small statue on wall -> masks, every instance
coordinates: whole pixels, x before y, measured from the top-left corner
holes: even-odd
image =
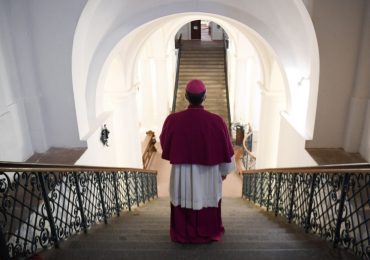
[[[108,144],[108,140],[110,131],[107,128],[105,123],[104,126],[101,131],[101,134],[100,139],[103,144],[103,145],[108,147],[109,146]]]

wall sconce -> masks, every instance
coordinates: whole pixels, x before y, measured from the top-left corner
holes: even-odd
[[[309,77],[300,77],[302,78],[298,81],[298,85],[301,86],[305,80],[309,80]]]
[[[103,145],[108,147],[109,146],[108,144],[108,140],[110,131],[107,128],[105,123],[104,126],[101,131],[101,134],[100,139],[103,144]]]

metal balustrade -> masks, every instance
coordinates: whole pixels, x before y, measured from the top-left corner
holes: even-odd
[[[288,222],[297,224],[308,232],[314,233],[333,243],[334,248],[338,246],[349,249],[356,255],[364,259],[370,259],[370,164],[356,167],[328,168],[302,168],[272,169],[248,171],[243,171],[243,189],[242,196],[274,213],[286,218]]]
[[[56,165],[43,165],[0,163],[0,258],[5,259],[23,257],[27,257],[43,249],[54,246],[58,248],[58,243],[81,231],[86,232],[92,226],[103,221],[107,223],[109,218],[115,215],[119,217],[121,210],[128,210],[157,197],[157,171],[138,169],[95,167],[76,167]]]

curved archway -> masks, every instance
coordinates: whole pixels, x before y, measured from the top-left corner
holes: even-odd
[[[129,69],[126,73],[132,77],[133,72],[130,68],[135,68],[135,60],[145,39],[159,27],[167,23],[172,23],[173,35],[177,32],[174,20],[178,23],[177,30],[184,23],[198,17],[202,16],[219,23],[226,31],[229,27],[234,27],[241,31],[256,49],[260,57],[264,73],[264,79],[261,83],[265,92],[280,92],[273,89],[274,84],[270,84],[271,72],[276,65],[280,68],[287,87],[287,99],[288,103],[295,87],[298,75],[304,78],[312,77],[309,84],[311,100],[317,91],[318,67],[313,66],[317,61],[318,57],[316,40],[311,23],[307,19],[308,15],[301,10],[305,8],[300,2],[285,4],[288,12],[294,9],[300,10],[299,16],[306,40],[303,46],[299,44],[302,40],[294,42],[296,38],[284,45],[271,29],[274,19],[268,19],[264,21],[251,14],[253,8],[237,9],[215,1],[199,1],[205,4],[195,9],[209,12],[177,13],[179,9],[183,11],[195,8],[184,3],[180,4],[165,4],[166,8],[159,5],[152,8],[148,15],[143,15],[145,7],[139,8],[136,5],[131,14],[139,14],[127,24],[121,24],[122,18],[118,19],[117,17],[121,10],[122,4],[117,2],[112,12],[117,15],[112,15],[116,20],[112,19],[110,27],[101,28],[100,33],[96,33],[95,39],[90,39],[92,36],[88,32],[93,26],[92,18],[100,17],[98,10],[105,3],[99,2],[91,5],[87,4],[76,31],[73,52],[73,80],[77,114],[79,125],[80,136],[86,138],[95,131],[94,126],[99,125],[99,116],[103,111],[101,103],[97,98],[102,79],[110,60],[119,49],[126,48],[130,49],[130,53],[127,57],[126,64]],[[309,128],[311,115],[317,103],[311,102],[305,111],[300,111],[299,116],[305,115],[306,121],[296,127],[301,129],[305,128],[304,132],[313,135]],[[293,116],[297,112],[293,101],[288,107]],[[88,39],[90,48],[81,53],[82,45],[86,45]],[[292,42],[302,47],[292,49]],[[286,34],[288,30],[282,27],[281,32]],[[307,52],[301,49],[310,45]],[[265,1],[264,4],[271,4],[271,1]],[[309,57],[314,52],[313,60]],[[128,80],[129,84],[133,85],[132,80]],[[272,4],[275,9],[279,6]],[[291,70],[292,66],[296,70]]]

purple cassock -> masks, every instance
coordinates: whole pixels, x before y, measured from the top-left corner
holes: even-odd
[[[216,240],[220,240],[224,230],[222,223],[221,214],[222,176],[226,176],[235,167],[232,158],[234,153],[227,127],[222,118],[217,115],[204,110],[203,106],[196,106],[190,105],[186,110],[169,115],[164,123],[160,139],[163,151],[162,158],[170,161],[172,165],[170,185],[171,215],[170,235],[172,240],[181,243],[205,243]]]

